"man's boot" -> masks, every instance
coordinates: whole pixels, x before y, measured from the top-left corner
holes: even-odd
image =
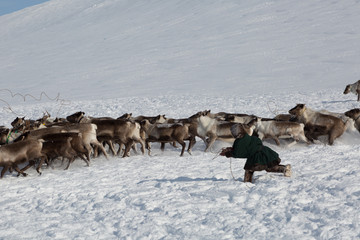
[[[289,164],[285,165],[284,174],[285,177],[291,177],[292,173],[291,166],[292,165]]]
[[[245,182],[252,182],[252,177],[254,172],[249,170],[245,170],[244,181]]]

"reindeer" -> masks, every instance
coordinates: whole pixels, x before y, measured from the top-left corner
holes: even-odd
[[[48,160],[53,159],[59,157],[65,157],[69,159],[68,166],[64,169],[66,170],[69,168],[70,164],[74,161],[76,156],[81,158],[89,167],[89,159],[83,158],[87,153],[86,144],[85,146],[83,141],[81,133],[76,133],[71,132],[67,133],[48,134],[42,137],[45,140],[42,151],[47,153]],[[52,157],[49,155],[52,154]]]
[[[343,93],[344,94],[352,93],[356,95],[357,95],[357,101],[360,101],[360,80],[358,80],[358,81],[352,84],[347,85]]]
[[[299,120],[301,122],[308,128],[313,129],[311,130],[312,138],[317,139],[318,136],[323,135],[328,135],[328,144],[333,145],[335,139],[339,137],[343,134],[345,130],[345,126],[344,122],[340,119],[336,117],[329,115],[323,114],[315,111],[305,106],[305,104],[298,104],[288,112],[296,116]]]
[[[333,116],[338,118],[342,120],[344,122],[345,126],[345,130],[349,132],[357,131],[356,130],[355,121],[350,117],[348,115],[347,117],[345,113],[340,113],[332,112],[325,110],[320,110],[319,113],[320,113]]]
[[[0,145],[4,145],[4,144],[8,143],[8,137],[10,133],[10,129],[8,128],[6,128],[2,126],[0,128]]]
[[[275,120],[279,121],[294,122],[298,122],[298,118],[297,120],[296,116],[289,114],[279,114],[275,116],[274,119]]]
[[[2,178],[6,172],[9,168],[14,169],[20,174],[24,176],[28,175],[18,168],[18,164],[27,163],[25,162],[33,161],[39,158],[43,159],[47,157],[41,152],[43,144],[43,139],[38,139],[36,140],[28,140],[11,144],[5,145],[0,148],[0,166],[3,167],[0,178]],[[41,169],[37,168],[37,173],[41,174],[40,170]]]
[[[97,126],[97,137],[102,140],[111,140],[116,142],[120,144],[120,150],[124,144],[125,146],[125,150],[123,156],[124,157],[128,156],[131,146],[135,143],[141,143],[141,150],[143,154],[145,151],[145,143],[142,137],[140,124],[136,122],[131,121],[127,120],[115,119],[113,120],[95,120],[91,121]],[[112,150],[116,156],[115,151],[116,150],[112,149]]]
[[[355,124],[356,129],[360,132],[360,110],[359,108],[355,108],[350,110],[346,112],[345,111],[345,115],[350,118],[353,119],[353,120]]]
[[[232,113],[218,112],[220,113],[213,114],[209,113],[208,116],[216,119],[222,121],[232,122],[246,124],[250,123],[252,120],[256,118],[256,116],[252,115],[237,113]],[[210,113],[210,110],[209,111]]]
[[[141,126],[144,131],[146,135],[146,140],[149,156],[151,149],[148,143],[150,142],[171,143],[175,141],[179,143],[182,147],[180,156],[183,156],[186,145],[185,140],[193,141],[195,137],[191,136],[189,132],[189,125],[185,123],[185,124],[176,123],[170,124],[161,124],[151,123],[147,118],[141,122]],[[191,149],[188,149],[188,151],[191,155]],[[194,144],[189,144],[189,146]]]
[[[217,139],[225,141],[234,141],[234,137],[231,133],[231,128],[239,122],[232,122],[220,121],[216,116],[211,114],[209,109],[205,111],[199,112],[189,118],[195,122],[194,127],[195,125],[196,129],[193,134],[194,134],[202,139],[206,145],[205,152],[209,150]],[[252,129],[251,132],[252,134]]]
[[[273,138],[277,145],[280,145],[279,137],[293,138],[296,142],[301,140],[307,143],[309,143],[309,142],[305,135],[304,130],[304,124],[302,123],[283,121],[271,120],[273,119],[262,120],[262,118],[257,118],[255,126],[256,128],[255,129],[260,139],[263,140],[263,138]]]
[[[36,120],[26,119],[24,118],[26,117],[20,118],[18,117],[14,119],[11,123],[11,126],[12,124],[14,130],[17,130],[23,132],[33,130],[40,128],[44,128],[45,126],[45,124],[50,117],[50,115],[47,111],[47,115],[46,113],[44,113],[42,118]]]
[[[20,141],[26,139],[41,139],[44,135],[60,133],[68,133],[66,132],[81,133],[82,135],[83,144],[87,151],[86,156],[89,162],[90,160],[90,156],[93,151],[92,146],[93,145],[101,149],[107,159],[108,157],[106,151],[102,145],[96,138],[96,131],[97,127],[95,124],[87,123],[81,123],[77,124],[67,124],[63,126],[39,129],[27,132],[19,136],[15,141]]]
[[[81,123],[79,122],[83,119],[81,118],[84,118],[85,112],[80,111],[78,112],[77,112],[73,114],[66,117],[66,120],[71,123]]]
[[[159,123],[163,123],[166,122],[167,118],[166,119],[165,115],[149,116],[144,116],[140,115],[142,116],[133,117],[129,118],[132,120],[140,123],[144,120],[148,120],[151,124]]]

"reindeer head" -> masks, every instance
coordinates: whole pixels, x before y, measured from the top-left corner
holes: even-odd
[[[17,117],[11,124],[14,128],[16,128],[24,124],[25,122],[25,117],[21,118]]]
[[[132,113],[126,113],[121,116],[116,119],[130,119],[132,117]]]
[[[72,123],[79,123],[82,118],[84,117],[85,113],[80,111],[78,112],[77,112],[71,115],[66,117],[67,120]]]
[[[343,93],[343,94],[347,94],[350,93],[351,85],[347,85]]]
[[[291,115],[300,116],[301,116],[306,109],[305,104],[297,104],[294,108],[290,109],[289,112]]]
[[[230,128],[230,130],[232,135],[236,138],[242,138],[245,134],[252,135],[254,130],[254,126],[250,126],[247,124],[238,123],[234,125]]]
[[[140,126],[142,130],[146,132],[149,128],[151,124],[149,120],[148,119],[144,119],[146,120],[142,120],[140,123]]]
[[[42,124],[46,122],[51,116],[48,112],[48,111],[44,112],[43,113],[43,117],[39,119],[35,120],[41,123]]]
[[[157,123],[163,123],[168,119],[164,116],[166,115],[159,115],[151,122],[152,124]]]
[[[359,118],[360,114],[360,109],[358,108],[354,108],[356,109],[352,109],[346,112],[345,113],[346,116],[351,118],[354,119],[354,120]]]

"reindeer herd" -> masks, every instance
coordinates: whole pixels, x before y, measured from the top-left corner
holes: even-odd
[[[297,104],[294,108],[290,109],[288,114],[280,114],[271,119],[245,114],[220,112],[213,113],[209,110],[199,112],[187,118],[179,119],[166,118],[164,114],[152,117],[142,116],[133,117],[132,114],[125,114],[116,119],[109,117],[102,117],[98,118],[86,116],[84,112],[77,112],[65,118],[52,119],[48,113],[38,120],[30,120],[17,117],[11,124],[13,128],[0,127],[0,155],[1,179],[7,171],[15,171],[20,175],[26,176],[25,170],[35,165],[37,173],[41,174],[41,169],[44,164],[50,165],[56,158],[68,159],[66,170],[74,160],[78,158],[89,164],[91,158],[95,158],[102,154],[107,158],[109,153],[115,156],[120,154],[124,157],[130,156],[131,149],[136,155],[139,144],[143,155],[146,148],[150,156],[152,142],[161,143],[161,149],[164,150],[165,144],[170,144],[175,147],[179,143],[181,147],[180,156],[183,156],[188,142],[187,151],[190,155],[192,149],[196,142],[196,138],[200,138],[205,144],[205,151],[209,151],[216,140],[231,142],[235,141],[231,129],[242,127],[250,135],[255,134],[261,139],[273,139],[277,145],[281,145],[280,138],[289,138],[293,139],[289,146],[299,141],[310,144],[317,140],[321,136],[326,136],[328,144],[332,145],[336,139],[346,131],[360,131],[360,109],[353,109],[343,113],[334,113],[326,111],[316,111],[309,108],[304,104]],[[19,165],[24,166],[20,170]]]

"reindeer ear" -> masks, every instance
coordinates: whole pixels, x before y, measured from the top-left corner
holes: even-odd
[[[297,104],[297,107],[304,108],[305,106],[305,104]]]
[[[226,120],[229,121],[234,121],[235,120],[235,116],[233,115],[231,115],[227,117]]]

